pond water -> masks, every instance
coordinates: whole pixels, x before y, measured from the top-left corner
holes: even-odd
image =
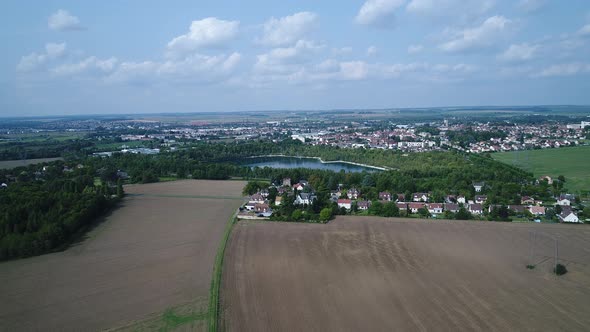
[[[335,162],[323,163],[319,160],[314,158],[296,157],[255,157],[244,160],[245,165],[252,167],[267,167],[283,169],[301,168],[312,169],[330,170],[337,172],[343,170],[346,172],[358,172],[367,171],[372,172],[377,171],[377,169],[368,167],[340,162]]]

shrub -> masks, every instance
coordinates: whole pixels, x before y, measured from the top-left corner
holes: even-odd
[[[564,265],[560,264],[557,264],[554,269],[554,273],[559,276],[563,275],[567,273],[567,269]]]

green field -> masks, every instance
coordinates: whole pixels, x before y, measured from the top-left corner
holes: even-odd
[[[579,146],[570,148],[552,149],[536,150],[513,152],[497,153],[492,155],[494,159],[506,163],[517,166],[531,172],[537,177],[547,175],[555,178],[560,175],[566,176],[566,186],[571,192],[578,193],[583,190],[590,190],[590,146]]]

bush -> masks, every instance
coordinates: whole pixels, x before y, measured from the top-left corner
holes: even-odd
[[[554,269],[554,273],[559,276],[566,274],[568,272],[566,267],[565,266],[561,264],[557,264]]]

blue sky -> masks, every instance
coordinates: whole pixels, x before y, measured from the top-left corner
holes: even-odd
[[[491,105],[590,104],[590,2],[586,0],[476,0],[244,1],[18,1],[6,0],[0,12],[0,35],[5,46],[0,54],[0,116],[26,115],[275,110]]]

